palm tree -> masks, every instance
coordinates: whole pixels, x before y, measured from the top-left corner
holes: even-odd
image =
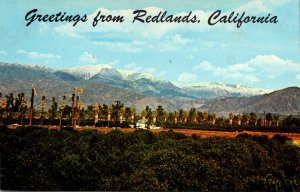
[[[148,114],[147,110],[145,109],[143,109],[141,113],[143,123],[145,121],[146,117]]]
[[[81,119],[80,120],[81,116],[81,112],[84,108],[84,106],[82,102],[79,102],[78,107],[78,128],[80,125],[80,121]]]
[[[30,127],[32,125],[33,111],[34,97],[35,96],[37,96],[37,93],[35,88],[33,87],[32,86],[31,93],[30,106],[29,119],[30,117],[29,123]]]
[[[133,123],[135,118],[136,112],[136,111],[133,107],[131,110],[131,123]]]
[[[183,121],[183,114],[184,110],[183,109],[179,109],[179,114],[178,119],[179,123],[182,123]]]
[[[172,112],[168,113],[168,122],[169,124],[173,124],[174,122],[174,114],[175,113]]]
[[[126,107],[124,111],[125,121],[129,123],[131,121],[129,120],[131,116],[131,108],[130,107]]]
[[[175,111],[174,112],[174,119],[175,125],[178,121],[179,115],[179,112]]]
[[[202,116],[203,114],[203,123],[206,123],[208,116],[208,112],[203,112]]]
[[[277,126],[279,126],[279,116],[278,115],[274,115],[274,119],[276,127]]]
[[[196,111],[196,109],[195,108],[191,108],[189,112],[188,119],[188,123],[195,123]]]
[[[188,119],[189,113],[186,111],[184,111],[182,115],[183,119],[184,119],[184,123],[188,122],[187,121],[187,117]]]
[[[163,111],[163,112],[162,117],[165,123],[166,121],[167,123],[168,113],[169,112]]]
[[[258,114],[256,114],[252,112],[251,111],[250,116],[249,123],[252,125],[257,125],[257,122],[259,118],[257,115]]]
[[[228,116],[229,124],[230,125],[232,125],[232,123],[234,116],[232,112],[230,112]]]
[[[157,111],[152,111],[152,120],[154,124],[156,123],[157,113]]]
[[[3,118],[4,112],[6,108],[6,101],[5,100],[1,100],[1,107],[0,111],[1,117],[0,125],[3,125]],[[2,98],[2,93],[0,93],[0,98]]]
[[[216,120],[216,124],[222,126],[224,125],[225,121],[223,117],[217,117]]]
[[[240,125],[241,125],[242,115],[243,114],[238,114],[237,117],[237,124]]]
[[[125,115],[125,111],[122,107],[119,111],[119,115],[120,119],[119,118],[120,122],[123,122],[123,119]]]
[[[244,125],[248,125],[249,123],[250,115],[248,114],[243,114],[242,119],[242,121]]]
[[[92,126],[96,127],[95,126],[98,121],[99,114],[100,110],[99,106],[96,102],[93,106],[94,120],[94,125]]]
[[[21,126],[23,123],[23,117],[27,107],[27,102],[26,101],[25,94],[23,93],[21,93],[21,96],[20,101],[21,99],[20,106],[20,114]]]
[[[64,101],[66,100],[66,96],[64,94],[62,97],[62,102],[59,107],[60,115],[60,121],[59,125],[60,129],[62,125],[62,119],[64,111],[65,106]]]
[[[164,115],[165,111],[162,106],[159,105],[156,109],[157,114],[156,119],[157,124],[156,122],[156,124],[162,125],[165,121],[165,119]]]
[[[5,96],[6,98],[6,109],[7,115],[10,119],[12,114],[11,113],[14,107],[14,98],[13,93],[9,93],[11,94]]]
[[[71,96],[71,110],[72,108],[71,113],[71,122],[73,128],[74,124],[73,125],[74,121],[75,117],[74,118],[75,112],[75,108],[74,110],[75,106],[74,108],[75,100],[75,94],[74,92]]]
[[[267,122],[266,122],[268,126],[271,126],[272,125],[273,117],[271,113],[267,113],[265,118]]]
[[[52,104],[49,110],[48,110],[50,115],[50,119],[53,120],[54,120],[57,115],[58,103],[57,105],[56,98],[54,97],[52,97]]]
[[[43,125],[44,115],[44,111],[46,107],[46,100],[45,96],[42,96],[41,101],[41,125]]]
[[[216,119],[216,114],[214,113],[210,114],[208,114],[208,118],[207,118],[210,124],[211,123],[213,125],[215,125]]]
[[[111,120],[111,115],[113,111],[113,110],[112,106],[109,106],[107,110],[107,115],[108,125],[109,127],[109,123]]]

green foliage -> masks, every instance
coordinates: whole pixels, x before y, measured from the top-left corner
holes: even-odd
[[[167,132],[155,133],[144,130],[139,130],[129,133],[124,133],[119,130],[115,130],[105,134],[93,130],[81,131],[76,131],[66,128],[60,131],[33,127],[20,127],[14,130],[1,126],[0,130],[1,172],[1,190],[59,190],[138,191],[300,191],[300,149],[290,144],[289,139],[283,136],[276,135],[271,139],[265,137],[242,134],[232,139],[214,137],[203,139],[196,136],[189,137],[171,130]]]

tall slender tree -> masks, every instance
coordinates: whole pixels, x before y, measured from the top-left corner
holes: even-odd
[[[36,87],[32,87],[31,92],[30,105],[29,120],[29,124],[31,127],[32,123],[33,114],[34,106],[34,96],[37,96],[37,92],[35,88]]]
[[[44,114],[46,106],[46,97],[43,95],[41,99],[41,125],[43,125],[44,121]]]
[[[65,106],[64,100],[65,101],[66,100],[66,96],[64,94],[62,97],[62,101],[59,107],[60,115],[60,121],[59,125],[60,129],[62,125],[62,120],[64,112]]]

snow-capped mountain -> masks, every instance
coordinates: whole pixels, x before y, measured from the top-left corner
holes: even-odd
[[[247,86],[241,85],[236,85],[220,83],[215,82],[211,83],[205,82],[201,82],[203,83],[194,83],[187,86],[181,88],[183,91],[190,95],[197,97],[211,98],[230,97],[235,97],[252,96],[265,94],[270,92],[273,90],[265,90],[256,88],[252,88]]]
[[[93,66],[91,69],[87,66],[70,70],[57,70],[37,65],[31,65],[9,64],[0,62],[0,92],[4,95],[11,93],[15,94],[24,92],[26,97],[31,94],[30,91],[33,85],[38,91],[38,100],[44,94],[47,99],[47,106],[51,106],[51,97],[55,97],[59,100],[62,95],[70,95],[75,88],[79,86],[83,88],[82,102],[87,106],[95,103],[110,104],[117,100],[121,101],[127,106],[134,106],[139,112],[147,105],[152,108],[156,108],[159,105],[163,106],[166,110],[171,111],[179,109],[189,110],[191,107],[209,111],[237,111],[248,106],[250,101],[254,103],[251,108],[246,110],[263,109],[267,106],[259,107],[255,107],[266,102],[263,100],[269,91],[248,87],[241,85],[231,85],[219,83],[201,83],[191,84],[184,87],[180,87],[175,85],[171,82],[156,79],[146,74],[141,74],[128,71],[119,70],[107,65]],[[276,99],[276,102],[270,102],[268,110],[280,113],[283,112],[287,114],[298,110],[293,106],[299,106],[299,89],[298,87],[296,97],[292,94],[281,99]],[[285,95],[287,89],[279,93]],[[274,101],[273,97],[267,101]],[[235,106],[241,108],[231,108]],[[253,95],[262,95],[260,96],[251,96]]]
[[[103,69],[110,69],[113,67],[107,64],[98,64],[96,65],[85,65],[83,66],[70,68],[62,70],[61,71],[71,74],[78,78],[83,78],[81,79],[87,80],[91,78],[97,74]]]
[[[7,66],[10,69],[15,68],[9,72],[15,71],[23,76],[24,79],[31,79],[35,76],[41,78],[54,78],[62,81],[82,83],[86,81],[98,82],[110,86],[128,90],[147,95],[155,96],[178,97],[182,98],[195,99],[199,98],[204,99],[208,99],[230,97],[238,97],[260,95],[271,92],[269,90],[265,90],[249,87],[242,85],[234,85],[219,83],[195,83],[180,87],[175,85],[171,82],[163,80],[156,79],[153,75],[144,73],[139,73],[127,70],[117,69],[107,64],[88,65],[61,70],[56,70],[38,65],[25,65],[1,63],[0,65],[5,72]],[[8,78],[14,76],[13,74],[3,73]],[[24,72],[32,70],[36,72],[34,73]]]

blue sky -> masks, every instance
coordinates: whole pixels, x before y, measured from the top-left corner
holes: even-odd
[[[0,5],[1,16],[0,21],[0,61],[25,64],[39,64],[54,68],[61,69],[91,64],[109,64],[117,68],[146,73],[150,73],[160,79],[171,81],[179,85],[185,85],[196,82],[220,82],[232,84],[241,84],[264,89],[278,89],[290,86],[300,86],[299,13],[299,0],[260,0],[248,1],[244,0],[218,1],[199,0],[191,1],[168,0],[164,1],[124,1],[120,0],[112,1],[60,1],[56,0],[48,1],[23,1],[1,0]],[[192,11],[202,21],[198,24],[174,24],[166,23],[154,24],[132,23],[132,12],[137,9],[145,9],[150,14],[154,15],[161,11],[166,11],[170,14],[183,15]],[[223,15],[233,12],[241,13],[245,10],[246,15],[255,16],[266,16],[270,14],[278,17],[278,24],[243,24],[240,28],[236,28],[236,24],[218,24],[210,27],[207,23],[207,17],[217,10],[221,10]],[[79,23],[73,28],[72,23],[60,22],[56,23],[42,22],[34,22],[27,28],[25,18],[26,13],[34,8],[38,8],[38,14],[56,14],[60,12],[83,15],[87,13],[88,21],[84,23]],[[125,16],[125,23],[98,23],[97,27],[92,27],[92,19],[100,9],[103,14],[120,15]]]

